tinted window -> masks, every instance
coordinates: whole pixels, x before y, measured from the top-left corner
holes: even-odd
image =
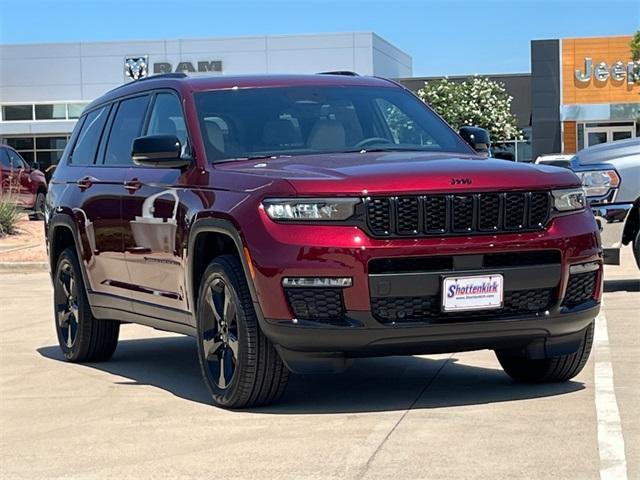
[[[27,168],[27,166],[21,156],[12,150],[7,150],[8,155],[13,169],[20,169]]]
[[[4,168],[11,168],[11,166],[9,158],[7,154],[7,149],[3,148],[0,148],[0,166]]]
[[[35,104],[35,110],[36,120],[64,119],[66,119],[66,104]]]
[[[105,155],[105,164],[112,165],[132,165],[131,153],[133,140],[141,135],[142,127],[149,96],[142,96],[133,98],[120,102],[111,129]]]
[[[97,149],[110,107],[103,107],[103,108],[90,112],[85,119],[70,157],[70,163],[80,165],[93,164]]]
[[[30,103],[29,105],[7,105],[2,107],[3,120],[8,121],[33,120],[33,107]]]
[[[175,95],[170,93],[159,93],[156,97],[150,118],[147,135],[173,135],[177,136],[183,146],[186,144],[187,136],[186,128],[179,98]]]
[[[202,92],[195,95],[201,129],[209,161],[216,161],[256,156],[295,155],[372,150],[394,150],[451,152],[468,154],[473,153],[466,143],[443,121],[414,96],[400,88],[359,86],[306,86],[245,89]]]

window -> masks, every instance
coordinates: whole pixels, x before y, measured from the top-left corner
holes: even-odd
[[[66,104],[35,104],[35,120],[66,120]]]
[[[148,101],[149,96],[141,96],[125,100],[120,102],[119,106],[112,125],[106,150],[104,163],[108,165],[132,165],[131,153],[133,140],[141,135],[142,126]]]
[[[57,136],[55,137],[36,137],[36,150],[64,150],[67,142],[67,136]]]
[[[6,169],[12,168],[11,167],[11,163],[9,157],[7,153],[8,150],[5,148],[0,148],[0,166]]]
[[[414,96],[398,88],[359,86],[307,86],[301,87],[278,87],[200,92],[194,95],[208,160],[215,161],[258,156],[289,155],[358,151],[362,149],[446,152],[471,154],[469,146],[443,121]]]
[[[110,108],[111,107],[103,107],[88,114],[82,126],[76,143],[70,156],[70,163],[76,165],[83,165],[92,164],[94,161],[98,145]]]
[[[24,161],[20,156],[20,155],[15,152],[12,150],[7,150],[7,153],[9,157],[12,167],[12,168],[17,169],[22,169],[27,168],[27,166]]]
[[[6,105],[2,107],[2,117],[4,121],[14,121],[29,120],[33,120],[33,107],[32,103],[27,105]]]
[[[68,107],[68,118],[71,119],[76,119],[80,117],[85,108],[86,108],[87,104],[83,103],[70,103],[66,106]]]
[[[32,166],[44,170],[51,165],[57,164],[62,155],[68,141],[68,136],[56,136],[52,137],[46,136],[28,137],[3,137],[0,142],[5,143],[14,148],[27,163]],[[37,165],[34,163],[37,159]]]
[[[185,123],[179,99],[176,95],[169,93],[159,93],[156,97],[149,123],[147,135],[174,135],[178,137],[183,148],[187,142],[187,135]]]
[[[6,139],[6,143],[13,148],[18,151],[23,150],[33,150],[34,146],[34,137],[10,137]]]

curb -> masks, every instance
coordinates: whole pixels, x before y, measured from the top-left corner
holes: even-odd
[[[4,262],[0,262],[0,273],[27,273],[44,271],[48,271],[49,266],[47,262]]]

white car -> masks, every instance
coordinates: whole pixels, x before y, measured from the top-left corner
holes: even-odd
[[[542,155],[537,158],[534,163],[537,164],[543,164],[557,166],[566,168],[570,168],[571,164],[570,160],[575,155],[571,154],[545,154],[547,155]]]

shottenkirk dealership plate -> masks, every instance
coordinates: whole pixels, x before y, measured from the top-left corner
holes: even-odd
[[[445,277],[443,280],[443,290],[442,307],[444,311],[456,311],[475,310],[494,309],[501,308],[503,304],[503,299],[504,283],[503,276],[499,274],[492,275],[453,277]]]

